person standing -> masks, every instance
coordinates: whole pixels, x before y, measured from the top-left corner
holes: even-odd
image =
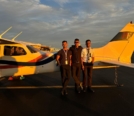
[[[72,54],[70,50],[68,49],[68,45],[67,41],[62,41],[62,43],[63,49],[62,49],[57,53],[56,60],[57,62],[60,67],[61,76],[62,84],[62,89],[61,94],[63,95],[67,95],[68,94],[67,90],[67,86],[70,78],[70,74],[71,70],[70,72],[71,58]]]
[[[81,89],[83,89],[82,84],[81,80],[80,82],[81,67],[81,55],[82,47],[80,45],[79,39],[76,38],[74,41],[74,45],[71,46],[70,49],[72,53],[72,61],[71,68],[72,76],[75,82],[75,88],[76,92],[80,93]]]
[[[83,90],[85,93],[87,89],[89,92],[94,92],[92,93],[96,92],[92,89],[91,90],[92,82],[92,74],[94,59],[94,53],[92,48],[91,47],[91,40],[86,40],[86,48],[84,48],[82,49],[81,58],[82,62],[83,76]]]

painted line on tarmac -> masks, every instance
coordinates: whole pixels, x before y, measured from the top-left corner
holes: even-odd
[[[61,86],[9,86],[5,87],[0,87],[0,89],[58,89],[63,87]],[[105,88],[118,87],[116,85],[93,85],[92,88]],[[67,88],[74,88],[74,86],[67,86]]]

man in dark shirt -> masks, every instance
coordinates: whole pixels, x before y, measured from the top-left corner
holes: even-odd
[[[58,64],[60,67],[61,77],[62,81],[62,85],[63,87],[61,93],[63,95],[68,94],[67,91],[66,87],[67,87],[70,77],[70,73],[71,59],[72,54],[70,50],[66,47],[68,47],[68,45],[67,41],[63,41],[62,43],[63,49],[60,50],[57,54],[56,60]]]
[[[79,89],[82,89],[82,82],[80,80],[81,64],[81,55],[82,47],[78,44],[80,44],[79,41],[80,40],[76,38],[74,41],[74,44],[76,44],[71,46],[73,47],[70,47],[70,49],[72,53],[72,62],[71,66],[72,76],[74,78],[75,84],[75,88],[76,92],[80,93],[81,90]]]

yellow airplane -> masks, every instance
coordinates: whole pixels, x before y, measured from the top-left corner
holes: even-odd
[[[128,23],[112,40],[107,44],[103,47],[99,48],[94,48],[95,56],[95,66],[99,66],[101,64],[99,64],[100,62],[105,63],[107,63],[111,65],[112,63],[115,67],[115,65],[124,66],[132,68],[134,68],[134,65],[131,60],[132,55],[134,51],[134,24],[132,24],[132,22]]]
[[[2,38],[2,37],[9,29],[0,35],[0,77],[11,76],[31,75],[34,74],[50,72],[59,71],[59,67],[57,66],[56,65],[55,56],[56,58],[56,53],[44,52],[40,51],[29,45],[25,43],[21,43]],[[113,68],[117,69],[117,67],[122,66],[124,66],[134,68],[134,64],[132,63],[131,62],[131,58],[133,53],[134,47],[134,23],[130,22],[110,41],[104,46],[100,48],[94,48],[95,59],[94,68],[93,66],[94,69],[107,68]],[[118,84],[117,80],[117,76],[116,74],[115,83],[116,84]]]

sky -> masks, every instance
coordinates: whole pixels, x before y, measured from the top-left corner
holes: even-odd
[[[11,39],[15,36],[22,31],[22,33],[16,40],[26,41],[30,42],[39,43],[58,48],[62,48],[61,43],[63,40],[67,40],[69,45],[70,46],[74,44],[74,39],[79,37],[80,42],[83,47],[85,46],[85,40],[90,39],[92,42],[92,47],[100,47],[104,45],[112,39],[125,25],[131,21],[134,21],[134,0],[0,0],[0,33],[4,32],[7,29],[12,26],[11,30],[2,37],[4,38]]]

